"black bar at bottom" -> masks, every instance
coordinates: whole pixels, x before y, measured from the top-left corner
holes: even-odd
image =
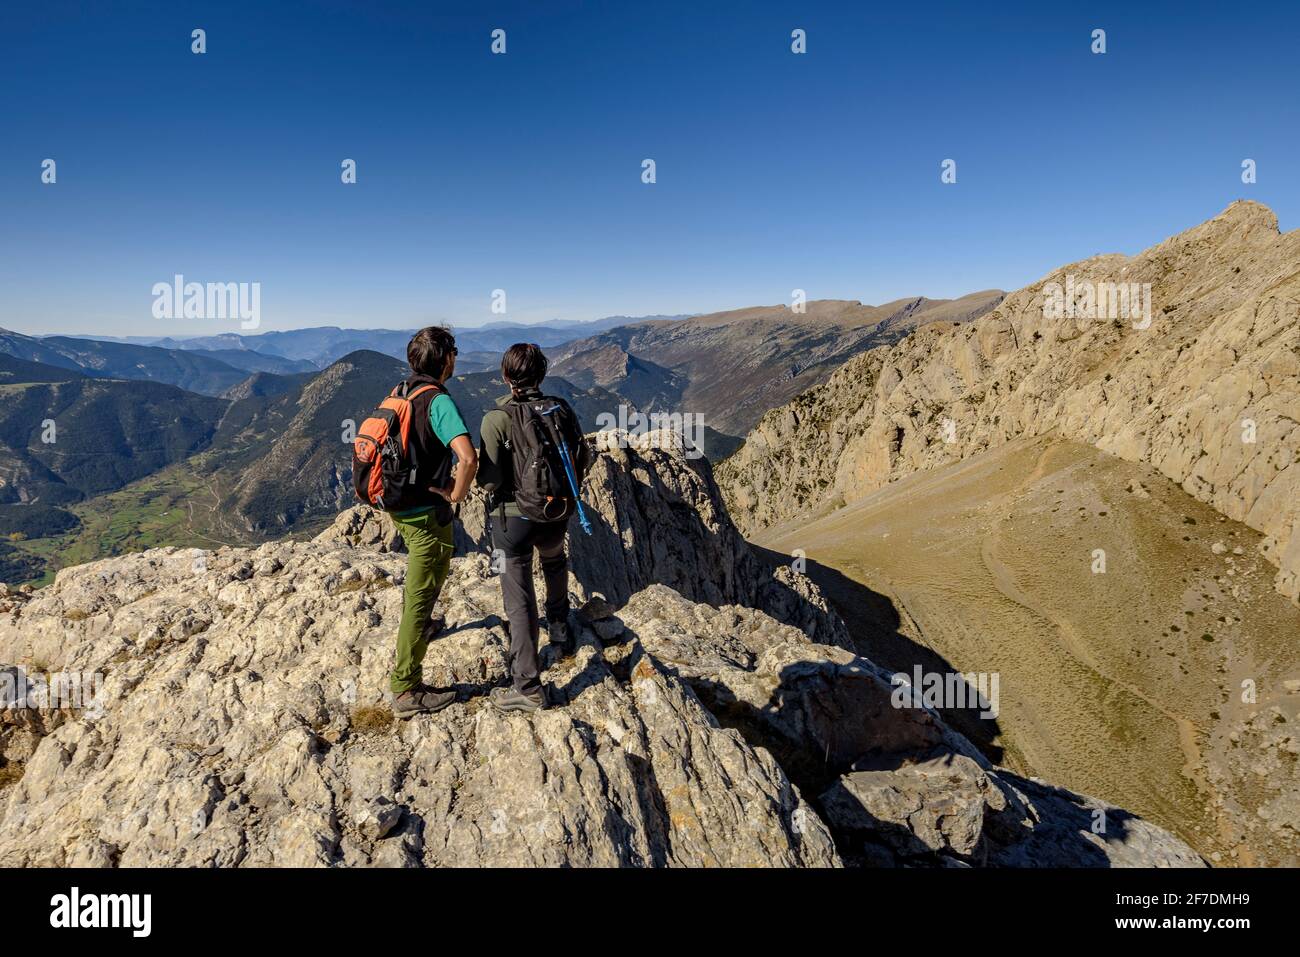
[[[550,940],[549,946],[617,947],[641,936],[688,935],[692,949],[711,939],[732,945],[751,935],[764,948],[806,933],[810,945],[829,932],[860,940],[864,947],[892,940],[937,943],[1026,935],[1069,941],[1100,936],[1155,938],[1196,934],[1227,943],[1236,935],[1292,928],[1295,870],[748,871],[366,870],[32,870],[0,870],[0,906],[9,943],[75,935],[83,942],[116,940],[129,946],[150,941],[226,946],[234,942],[339,945],[348,943],[482,947],[496,940]],[[118,918],[119,927],[52,927],[51,918],[70,926],[74,886],[80,922]],[[148,937],[143,936],[144,899],[115,896],[148,894]]]

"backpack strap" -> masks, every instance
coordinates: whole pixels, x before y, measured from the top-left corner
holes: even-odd
[[[427,391],[431,391],[446,392],[441,386],[430,384],[423,384],[407,394],[405,397],[408,401],[412,401],[417,397]]]
[[[417,387],[412,390],[408,380],[402,380],[390,393],[391,397],[403,398],[409,401],[429,390],[436,390],[442,392],[446,391],[441,385],[432,383],[425,383]]]
[[[390,393],[391,397],[401,398],[409,403],[422,394],[429,391],[446,392],[440,384],[430,383],[424,383],[411,390],[409,380],[402,380]],[[408,444],[409,457],[413,471],[419,469],[419,460],[415,450],[415,444]]]

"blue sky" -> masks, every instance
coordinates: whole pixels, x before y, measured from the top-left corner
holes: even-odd
[[[1287,230],[1299,225],[1300,15],[1295,5],[1104,4],[1006,5],[924,3],[881,11],[860,3],[656,3],[61,3],[6,5],[0,21],[0,325],[23,332],[176,335],[239,331],[231,321],[153,319],[151,286],[178,273],[198,282],[261,282],[263,330],[327,324],[378,327],[708,311],[789,300],[791,291],[870,302],[1022,286],[1062,263],[1107,251],[1134,252],[1207,218],[1241,196],[1270,204]],[[507,30],[507,55],[490,54],[492,29]],[[490,313],[491,291],[506,289],[508,315]],[[358,161],[358,184],[339,182],[344,158]],[[807,30],[808,53],[790,53],[792,29]],[[42,159],[57,160],[57,184],[40,183]],[[957,184],[939,182],[943,159],[957,160]],[[1107,30],[1107,53],[1090,53],[1092,29]],[[1242,159],[1257,160],[1258,183],[1241,183]],[[193,28],[207,30],[207,53],[190,53]],[[657,183],[641,183],[642,159],[656,160]]]

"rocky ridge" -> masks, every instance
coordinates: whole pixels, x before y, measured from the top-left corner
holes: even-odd
[[[719,467],[719,482],[736,523],[747,534],[804,514],[831,510],[910,473],[965,458],[1018,437],[1055,432],[1128,460],[1149,464],[1221,513],[1264,533],[1263,555],[1278,568],[1276,588],[1292,600],[1300,599],[1300,304],[1300,230],[1280,235],[1276,216],[1261,204],[1241,201],[1220,215],[1134,256],[1102,255],[1063,267],[1008,297],[992,311],[966,324],[931,323],[899,341],[850,359],[825,382],[766,414],[738,452]],[[1150,324],[1130,318],[1045,318],[1045,285],[1100,289],[1102,283],[1150,284]]]
[[[626,546],[621,564],[607,566],[610,594],[594,594],[605,546],[574,538],[578,650],[567,659],[542,649],[554,707],[531,716],[498,714],[485,705],[487,689],[506,680],[506,642],[498,586],[481,551],[455,558],[444,597],[448,628],[430,647],[425,680],[457,689],[461,701],[442,713],[394,723],[384,692],[401,602],[404,560],[390,526],[366,509],[351,509],[316,540],[217,550],[157,549],[62,570],[50,588],[4,595],[0,632],[0,794],[0,865],[739,866],[1201,865],[1201,859],[1176,837],[1115,807],[998,769],[924,706],[900,707],[888,674],[834,641],[844,633],[810,582],[763,590],[773,579],[734,532],[705,463],[662,438],[642,448],[606,449],[591,480],[591,509]],[[88,708],[52,708],[45,676],[55,672],[99,675],[104,687]],[[729,598],[782,604],[812,601],[801,629]],[[644,529],[629,514],[632,501],[668,525]],[[643,581],[658,573],[675,585]]]

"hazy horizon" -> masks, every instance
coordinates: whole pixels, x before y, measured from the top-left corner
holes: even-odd
[[[1286,173],[1300,146],[1289,61],[1295,9],[1272,10],[1270,31],[1232,9],[1185,16],[1182,7],[1097,5],[1083,13],[1018,6],[989,10],[954,4],[886,11],[755,2],[743,13],[667,3],[652,18],[635,8],[587,8],[578,3],[451,10],[413,6],[368,11],[329,2],[308,18],[276,7],[155,4],[118,10],[57,2],[6,14],[3,103],[9,147],[0,158],[0,201],[7,213],[0,254],[0,326],[25,334],[192,337],[324,326],[407,329],[441,321],[468,330],[496,320],[523,324],[712,312],[788,301],[796,288],[809,298],[883,303],[918,294],[942,300],[989,288],[1016,290],[1058,266],[1104,252],[1134,253],[1211,217],[1240,197],[1266,203],[1288,227],[1300,211],[1300,185]],[[179,274],[191,282],[258,284],[261,308],[256,330],[222,319],[155,319],[150,288]],[[493,30],[506,30],[506,53],[491,52]],[[806,30],[806,53],[791,51],[793,30]],[[1091,51],[1093,30],[1106,30],[1106,52]],[[205,29],[205,53],[192,53],[193,29]],[[955,160],[957,181],[941,183],[942,163]],[[1242,182],[1241,163],[1256,163],[1258,182]],[[45,159],[57,162],[56,182],[41,182]],[[343,161],[356,161],[356,183],[342,182]],[[643,182],[643,160],[655,160],[655,183]]]
[[[225,334],[253,337],[264,334],[332,328],[371,332],[392,331],[398,332],[421,328],[422,324],[394,324],[364,325],[362,319],[358,324],[346,323],[305,322],[301,325],[279,328],[267,326],[249,330],[229,328],[211,332],[157,332],[109,334],[94,331],[57,329],[49,331],[29,332],[0,323],[0,329],[34,337],[63,336],[71,338],[128,339],[167,339],[182,340],[213,337]],[[641,316],[627,316],[619,314],[610,314],[587,320],[572,320],[558,317],[528,321],[507,318],[482,320],[470,323],[433,319],[422,325],[445,324],[455,329],[480,329],[495,326],[570,326],[587,325],[613,319],[626,319],[630,322],[673,317],[656,314]],[[701,315],[697,312],[682,315]]]

